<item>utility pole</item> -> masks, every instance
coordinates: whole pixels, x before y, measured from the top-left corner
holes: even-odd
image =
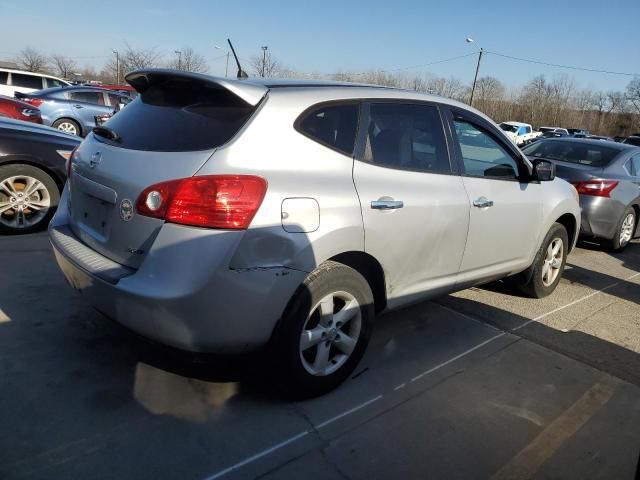
[[[178,70],[182,70],[181,58],[182,52],[177,50],[173,52],[177,54],[178,54]]]
[[[112,50],[116,57],[116,85],[119,85],[120,83],[120,69],[119,56],[119,52],[115,50]]]
[[[480,48],[477,65],[475,73],[474,81],[472,87],[469,104],[473,107],[474,92],[475,94],[476,85],[480,66],[483,54],[483,48]]]
[[[266,56],[266,51],[267,53],[268,46],[262,46],[263,54],[262,73],[261,77],[265,77]]]

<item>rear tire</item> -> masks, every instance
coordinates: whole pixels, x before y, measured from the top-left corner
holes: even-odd
[[[553,293],[561,279],[564,269],[569,248],[568,235],[565,227],[558,223],[554,223],[545,238],[531,266],[523,272],[507,279],[507,283],[512,285],[526,295],[535,298],[543,298]]]
[[[59,119],[52,124],[52,127],[69,134],[76,136],[81,136],[82,132],[80,126],[76,121],[68,119]]]
[[[623,214],[617,225],[617,227],[613,239],[609,239],[608,246],[612,252],[621,252],[627,247],[634,235],[637,222],[636,210],[632,207],[628,207]]]
[[[374,301],[372,291],[363,276],[353,269],[337,262],[327,261],[309,274],[292,298],[275,333],[272,343],[272,353],[279,382],[284,386],[287,394],[299,398],[308,398],[320,395],[337,387],[351,374],[363,356],[369,341],[374,314]]]
[[[54,180],[46,173],[40,169],[30,165],[18,164],[12,164],[0,167],[0,234],[22,234],[31,233],[43,229],[50,221],[60,200],[60,191]]]

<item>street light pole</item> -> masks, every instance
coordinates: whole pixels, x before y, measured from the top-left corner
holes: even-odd
[[[473,106],[473,102],[477,81],[479,70],[483,54],[483,48],[480,48],[475,74],[470,97],[470,103],[469,101],[470,106]]]
[[[120,71],[119,56],[119,52],[115,50],[112,50],[116,57],[116,85],[119,85],[120,83]]]
[[[265,77],[265,73],[266,57],[266,52],[268,48],[268,46],[262,46],[263,54],[262,73],[261,77]]]
[[[228,50],[226,56],[225,74],[225,78],[228,77],[228,68],[230,52]]]
[[[182,52],[177,50],[173,52],[177,54],[178,54],[178,70],[180,70],[182,69],[181,58]]]

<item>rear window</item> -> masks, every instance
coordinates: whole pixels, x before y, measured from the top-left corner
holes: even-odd
[[[619,150],[598,145],[594,145],[580,142],[562,141],[547,141],[541,140],[530,145],[524,148],[523,152],[528,156],[545,159],[562,161],[572,163],[587,165],[595,167],[605,167],[619,154]]]
[[[152,86],[109,120],[105,126],[111,129],[121,137],[121,141],[112,144],[134,150],[157,151],[192,151],[212,149],[226,143],[235,135],[254,112],[255,108],[227,90],[203,83],[167,81],[158,85]],[[103,137],[95,136],[102,142],[113,143]]]
[[[0,71],[0,84],[5,85],[7,84],[8,78],[8,72],[6,72]]]
[[[27,88],[39,89],[43,89],[43,77],[25,74],[12,73],[12,86]]]
[[[322,144],[348,155],[353,154],[358,123],[358,119],[359,105],[355,103],[350,104],[332,104],[320,106],[305,114],[301,118],[297,123],[296,128],[302,133]]]

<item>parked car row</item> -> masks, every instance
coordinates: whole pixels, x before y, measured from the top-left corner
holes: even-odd
[[[131,101],[136,95],[131,86],[109,85],[100,85],[99,87],[73,86],[69,82],[42,74],[18,70],[0,69],[0,91],[8,95],[0,95],[0,116],[39,123],[51,126],[71,135],[84,136],[97,125],[101,125],[116,112]]]
[[[75,86],[40,90],[28,94],[20,93],[16,95],[19,99],[32,105],[40,110],[43,123],[69,134],[84,137],[96,126],[96,118],[111,114],[131,101],[130,97],[117,92],[95,87]]]

